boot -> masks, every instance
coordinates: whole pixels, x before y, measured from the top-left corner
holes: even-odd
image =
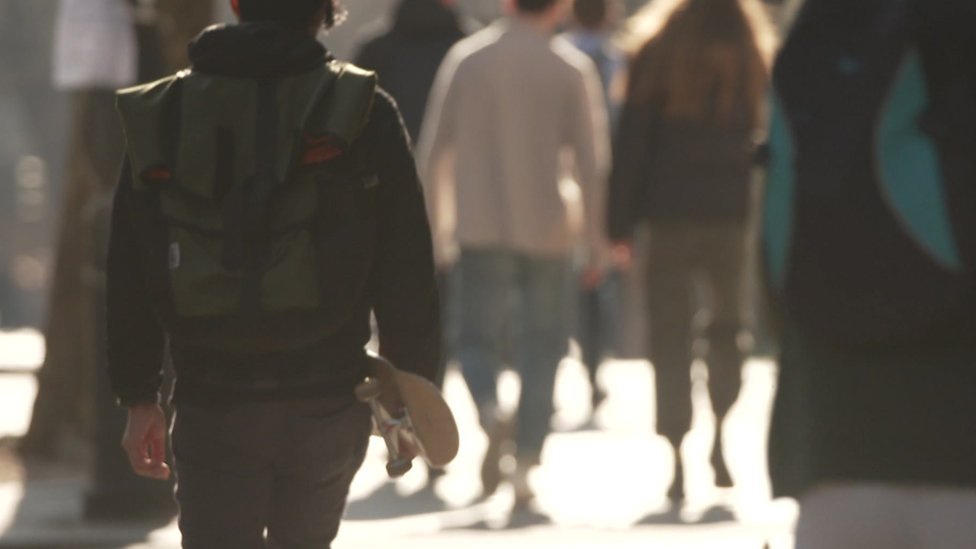
[[[516,463],[515,471],[512,475],[511,480],[515,495],[515,506],[525,506],[535,498],[535,494],[529,483],[528,477],[531,470],[536,464],[519,458]]]
[[[674,473],[672,482],[666,494],[668,502],[665,508],[655,511],[644,517],[637,523],[641,525],[667,525],[684,524],[684,519],[682,513],[685,498],[684,487],[683,467],[681,463],[680,457],[676,455],[674,463]]]
[[[684,483],[683,466],[677,451],[674,462],[674,472],[672,482],[667,492],[667,496],[673,507],[680,509],[683,504],[685,497]]]
[[[511,419],[496,419],[488,429],[488,445],[483,460],[481,470],[482,494],[484,498],[495,493],[502,480],[501,460],[506,446],[510,446],[511,442],[513,423]]]
[[[720,488],[728,488],[733,487],[734,483],[727,466],[722,445],[721,429],[717,427],[711,455],[711,464],[714,471],[715,485]]]

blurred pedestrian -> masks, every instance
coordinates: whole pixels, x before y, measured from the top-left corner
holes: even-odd
[[[467,34],[456,10],[455,0],[401,0],[394,13],[392,26],[384,32],[365,41],[355,56],[357,66],[376,72],[382,86],[396,101],[412,141],[417,141],[436,72],[450,48]],[[448,318],[448,269],[438,269],[438,285],[440,289],[442,318]],[[443,378],[451,352],[449,335],[446,329],[441,358],[439,386],[443,384]],[[432,481],[443,472],[432,470],[429,475],[427,488],[432,487]]]
[[[392,25],[381,34],[370,38],[364,42],[355,57],[356,65],[376,72],[382,85],[397,102],[407,128],[414,143],[419,137],[421,124],[437,70],[452,46],[468,34],[456,9],[455,0],[401,0],[394,12]]]
[[[618,2],[611,0],[574,0],[573,5],[573,17],[571,27],[563,36],[592,60],[600,76],[611,135],[615,130],[622,98],[619,90],[624,71],[626,59],[622,51],[617,48],[613,40],[617,16],[621,8]],[[583,284],[579,291],[577,313],[576,339],[581,351],[581,360],[589,375],[592,398],[592,407],[594,412],[607,395],[598,382],[597,374],[604,357],[614,353],[618,346],[618,325],[621,313],[622,272],[611,270],[599,284]]]
[[[631,63],[625,104],[615,144],[614,167],[610,185],[609,234],[614,241],[629,242],[639,222],[650,225],[647,273],[647,300],[649,319],[649,352],[656,374],[657,429],[675,448],[674,475],[668,494],[671,506],[665,515],[679,521],[685,494],[680,445],[691,426],[692,411],[690,367],[694,359],[703,359],[708,367],[708,387],[717,423],[711,459],[716,485],[727,488],[734,484],[722,451],[723,421],[739,394],[744,351],[741,347],[743,327],[743,279],[753,139],[761,120],[768,78],[766,41],[773,32],[755,0],[685,0],[674,2],[654,0],[633,22],[637,47]],[[650,28],[640,27],[645,20],[658,23]]]
[[[515,419],[515,471],[512,477],[519,505],[533,499],[526,475],[539,463],[544,442],[550,430],[556,368],[568,350],[573,285],[570,253],[575,242],[558,186],[563,173],[562,153],[569,148],[582,190],[589,255],[587,273],[596,280],[606,249],[602,223],[609,136],[599,79],[591,61],[565,41],[552,37],[564,14],[559,0],[516,0],[512,15],[454,46],[438,73],[418,151],[428,187],[437,261],[443,265],[456,260],[457,356],[490,441],[481,473],[485,493],[492,493],[499,485],[502,448],[511,436],[510,423],[498,414],[496,377],[503,365],[508,342],[513,342],[512,365],[521,377],[521,394]]]
[[[770,136],[769,176],[764,208],[764,255],[769,289],[782,319],[781,365],[768,449],[774,494],[800,500],[797,549],[944,549],[976,546],[976,399],[972,398],[976,387],[976,293],[974,243],[976,239],[976,36],[976,5],[969,1],[871,0],[853,3],[836,0],[810,0],[803,7],[777,61],[774,74],[776,104]]]
[[[626,57],[614,41],[614,35],[616,31],[621,7],[619,1],[611,0],[574,0],[572,7],[572,19],[568,30],[563,36],[593,61],[601,81],[608,114],[608,120],[611,133],[615,130],[623,95],[620,85],[623,81],[626,65]]]
[[[333,27],[343,12],[333,0],[233,0],[242,24],[210,27],[190,45],[192,70],[118,94],[127,140],[127,157],[116,196],[108,266],[108,338],[111,385],[129,414],[123,444],[135,473],[152,478],[168,478],[166,424],[158,403],[163,342],[168,338],[177,378],[173,394],[176,414],[172,432],[184,548],[265,547],[328,547],[337,532],[350,484],[364,458],[371,427],[368,407],[355,399],[354,388],[366,375],[370,309],[378,321],[381,352],[402,369],[435,379],[439,356],[438,304],[429,226],[407,135],[391,97],[377,88],[374,74],[333,59],[314,38],[323,27]]]

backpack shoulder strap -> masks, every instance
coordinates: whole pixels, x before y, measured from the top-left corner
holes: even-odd
[[[361,69],[351,64],[334,61],[327,64],[318,88],[308,108],[303,125],[306,132],[317,137],[327,136],[333,138],[341,148],[349,148],[361,134],[369,119],[377,86],[377,77],[375,73]]]
[[[127,151],[132,171],[134,188],[144,190],[151,186],[168,182],[173,176],[179,145],[183,81],[190,71],[182,71],[166,78],[151,83],[119,90],[116,94],[116,102],[126,138]]]

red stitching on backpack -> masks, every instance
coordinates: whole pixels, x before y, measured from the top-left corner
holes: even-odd
[[[173,173],[170,168],[163,166],[156,166],[145,169],[141,175],[142,180],[151,183],[162,183],[167,182],[172,179]]]
[[[343,148],[336,143],[334,138],[330,136],[304,136],[304,143],[305,149],[302,158],[301,166],[310,166],[323,163],[333,159],[343,154]]]

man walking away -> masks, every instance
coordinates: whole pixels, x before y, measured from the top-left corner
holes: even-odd
[[[392,28],[366,41],[356,56],[356,65],[376,72],[382,86],[396,100],[412,141],[418,139],[429,96],[438,68],[452,46],[467,35],[455,9],[454,0],[403,0],[395,10]],[[449,274],[446,269],[439,269],[437,275],[440,290],[442,318],[446,318],[450,300],[445,298]],[[449,335],[445,332],[440,367],[441,377],[446,372],[447,363],[450,358]],[[443,470],[429,470],[427,488],[432,490],[434,481],[443,474]],[[438,383],[443,384],[443,376]]]
[[[607,395],[598,383],[597,373],[604,358],[618,349],[620,339],[618,326],[622,311],[621,300],[625,276],[623,270],[614,269],[599,283],[583,280],[578,294],[577,321],[575,337],[580,349],[582,362],[588,373],[591,389],[593,414]],[[625,70],[625,56],[613,43],[613,34],[619,3],[611,0],[574,0],[573,5],[573,27],[563,36],[592,60],[600,77],[612,136],[614,132],[623,94],[616,91],[621,86]]]
[[[497,410],[496,380],[508,341],[513,341],[512,364],[522,379],[522,389],[516,416],[514,483],[519,504],[526,503],[533,497],[526,480],[529,470],[539,462],[543,444],[549,432],[556,368],[567,351],[572,285],[570,251],[575,241],[558,184],[564,173],[563,152],[569,151],[582,189],[591,275],[606,256],[602,220],[609,137],[599,79],[589,59],[562,39],[552,37],[563,16],[562,3],[555,0],[518,0],[512,15],[454,46],[438,73],[421,139],[419,155],[429,186],[436,255],[441,265],[456,260],[458,327],[457,355],[490,441],[481,476],[486,494],[495,491],[500,479],[499,464],[502,445],[511,436]]]
[[[164,341],[168,339],[177,376],[173,399],[177,413],[172,432],[183,547],[190,549],[282,547],[329,547],[337,532],[351,480],[363,461],[370,429],[369,408],[355,400],[353,389],[364,378],[371,309],[379,325],[381,353],[401,368],[434,379],[437,375],[440,335],[431,245],[422,192],[399,115],[389,95],[376,88],[374,75],[333,59],[314,38],[321,28],[333,26],[341,15],[333,0],[235,0],[242,24],[209,28],[190,45],[192,68],[158,82],[120,92],[119,105],[127,136],[127,158],[116,196],[108,271],[108,332],[112,387],[130,414],[123,444],[138,475],[167,478],[165,417],[157,403]]]

